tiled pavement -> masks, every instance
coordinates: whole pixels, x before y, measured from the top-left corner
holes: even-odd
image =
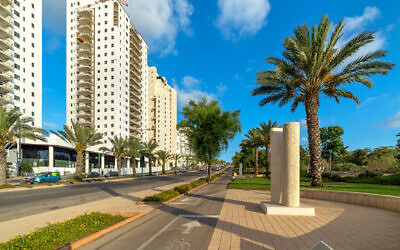
[[[258,249],[310,249],[321,240],[335,249],[400,249],[400,213],[385,210],[342,203],[307,199],[302,199],[301,202],[316,209],[316,216],[312,217],[292,216],[268,216],[263,213],[259,205],[260,201],[270,201],[269,191],[241,190],[229,189],[219,219],[209,246],[209,250],[224,249],[243,249],[247,250]]]

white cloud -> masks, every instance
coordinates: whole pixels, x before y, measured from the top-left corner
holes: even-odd
[[[186,88],[191,88],[196,86],[201,82],[200,80],[195,78],[191,76],[185,76],[182,80],[182,85]]]
[[[226,87],[223,83],[219,83],[216,88],[217,88],[218,93],[221,97],[227,90],[227,85]]]
[[[220,12],[216,24],[226,39],[236,39],[244,37],[249,36],[255,35],[266,23],[266,19],[268,14],[270,10],[270,5],[269,0],[218,0],[218,6]]]
[[[213,94],[207,93],[203,91],[194,89],[189,90],[181,89],[180,90],[178,86],[173,87],[177,90],[178,100],[178,106],[181,108],[187,104],[190,100],[196,100],[199,98],[205,97],[208,100],[215,100],[217,99],[215,95]]]
[[[385,121],[381,123],[374,125],[378,127],[389,128],[400,128],[400,111],[398,111],[394,116],[389,118]]]
[[[383,94],[383,95],[367,98],[365,101],[361,102],[361,104],[357,106],[357,109],[361,108],[377,100],[387,96],[387,94]]]
[[[49,122],[45,122],[44,120],[43,125],[50,128],[54,128],[53,129],[58,127],[58,125],[54,123]]]
[[[343,31],[346,33],[347,32],[357,32],[365,28],[366,25],[375,21],[376,19],[380,17],[381,13],[379,9],[378,8],[373,6],[374,7],[367,7],[365,8],[362,16],[348,17],[345,18],[345,26]]]
[[[305,118],[300,121],[300,125],[301,129],[307,129],[307,122]]]
[[[193,6],[186,0],[131,0],[127,10],[133,23],[137,29],[143,36],[150,46],[150,51],[162,53],[160,55],[176,54],[175,45],[176,38],[180,30],[188,34],[192,32],[190,28],[190,18],[194,10]]]
[[[66,6],[65,1],[45,0],[43,0],[43,20],[44,28],[52,31],[58,34],[59,35],[65,36],[65,18]]]

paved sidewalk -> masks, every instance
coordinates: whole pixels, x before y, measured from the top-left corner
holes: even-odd
[[[259,205],[260,201],[270,201],[269,191],[241,190],[229,189],[219,219],[209,246],[209,250],[220,249],[310,249],[321,240],[335,249],[400,249],[400,213],[375,208],[318,200],[302,199],[302,203],[316,208],[316,217],[286,216],[268,216],[263,213]]]
[[[7,221],[0,223],[0,242],[4,242],[18,235],[27,234],[37,228],[45,227],[49,223],[54,223],[70,219],[83,214],[97,211],[102,212],[127,213],[147,213],[160,205],[138,205],[137,202],[143,199],[143,198],[185,183],[192,182],[200,177],[195,177],[185,182],[180,182],[138,192],[134,192],[127,195],[122,195],[110,189],[105,190],[115,197],[71,207],[56,210]]]

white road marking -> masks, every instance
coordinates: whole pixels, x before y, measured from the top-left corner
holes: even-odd
[[[219,218],[219,215],[179,215],[180,217],[191,218]]]
[[[191,221],[185,224],[181,225],[181,226],[185,227],[185,230],[181,232],[184,234],[189,234],[193,228],[198,227],[199,227],[200,229],[201,225],[197,220],[192,220],[194,221]]]
[[[175,217],[172,221],[165,226],[159,231],[155,234],[148,240],[137,249],[138,250],[142,250],[162,233],[170,227],[179,217]]]

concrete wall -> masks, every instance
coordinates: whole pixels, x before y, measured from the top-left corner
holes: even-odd
[[[352,192],[334,191],[324,190],[302,189],[300,192],[301,198],[317,199],[321,200],[325,200],[337,202],[341,202],[358,205],[365,206],[380,208],[388,210],[396,211],[400,212],[400,197],[394,196],[383,195],[362,193]]]

